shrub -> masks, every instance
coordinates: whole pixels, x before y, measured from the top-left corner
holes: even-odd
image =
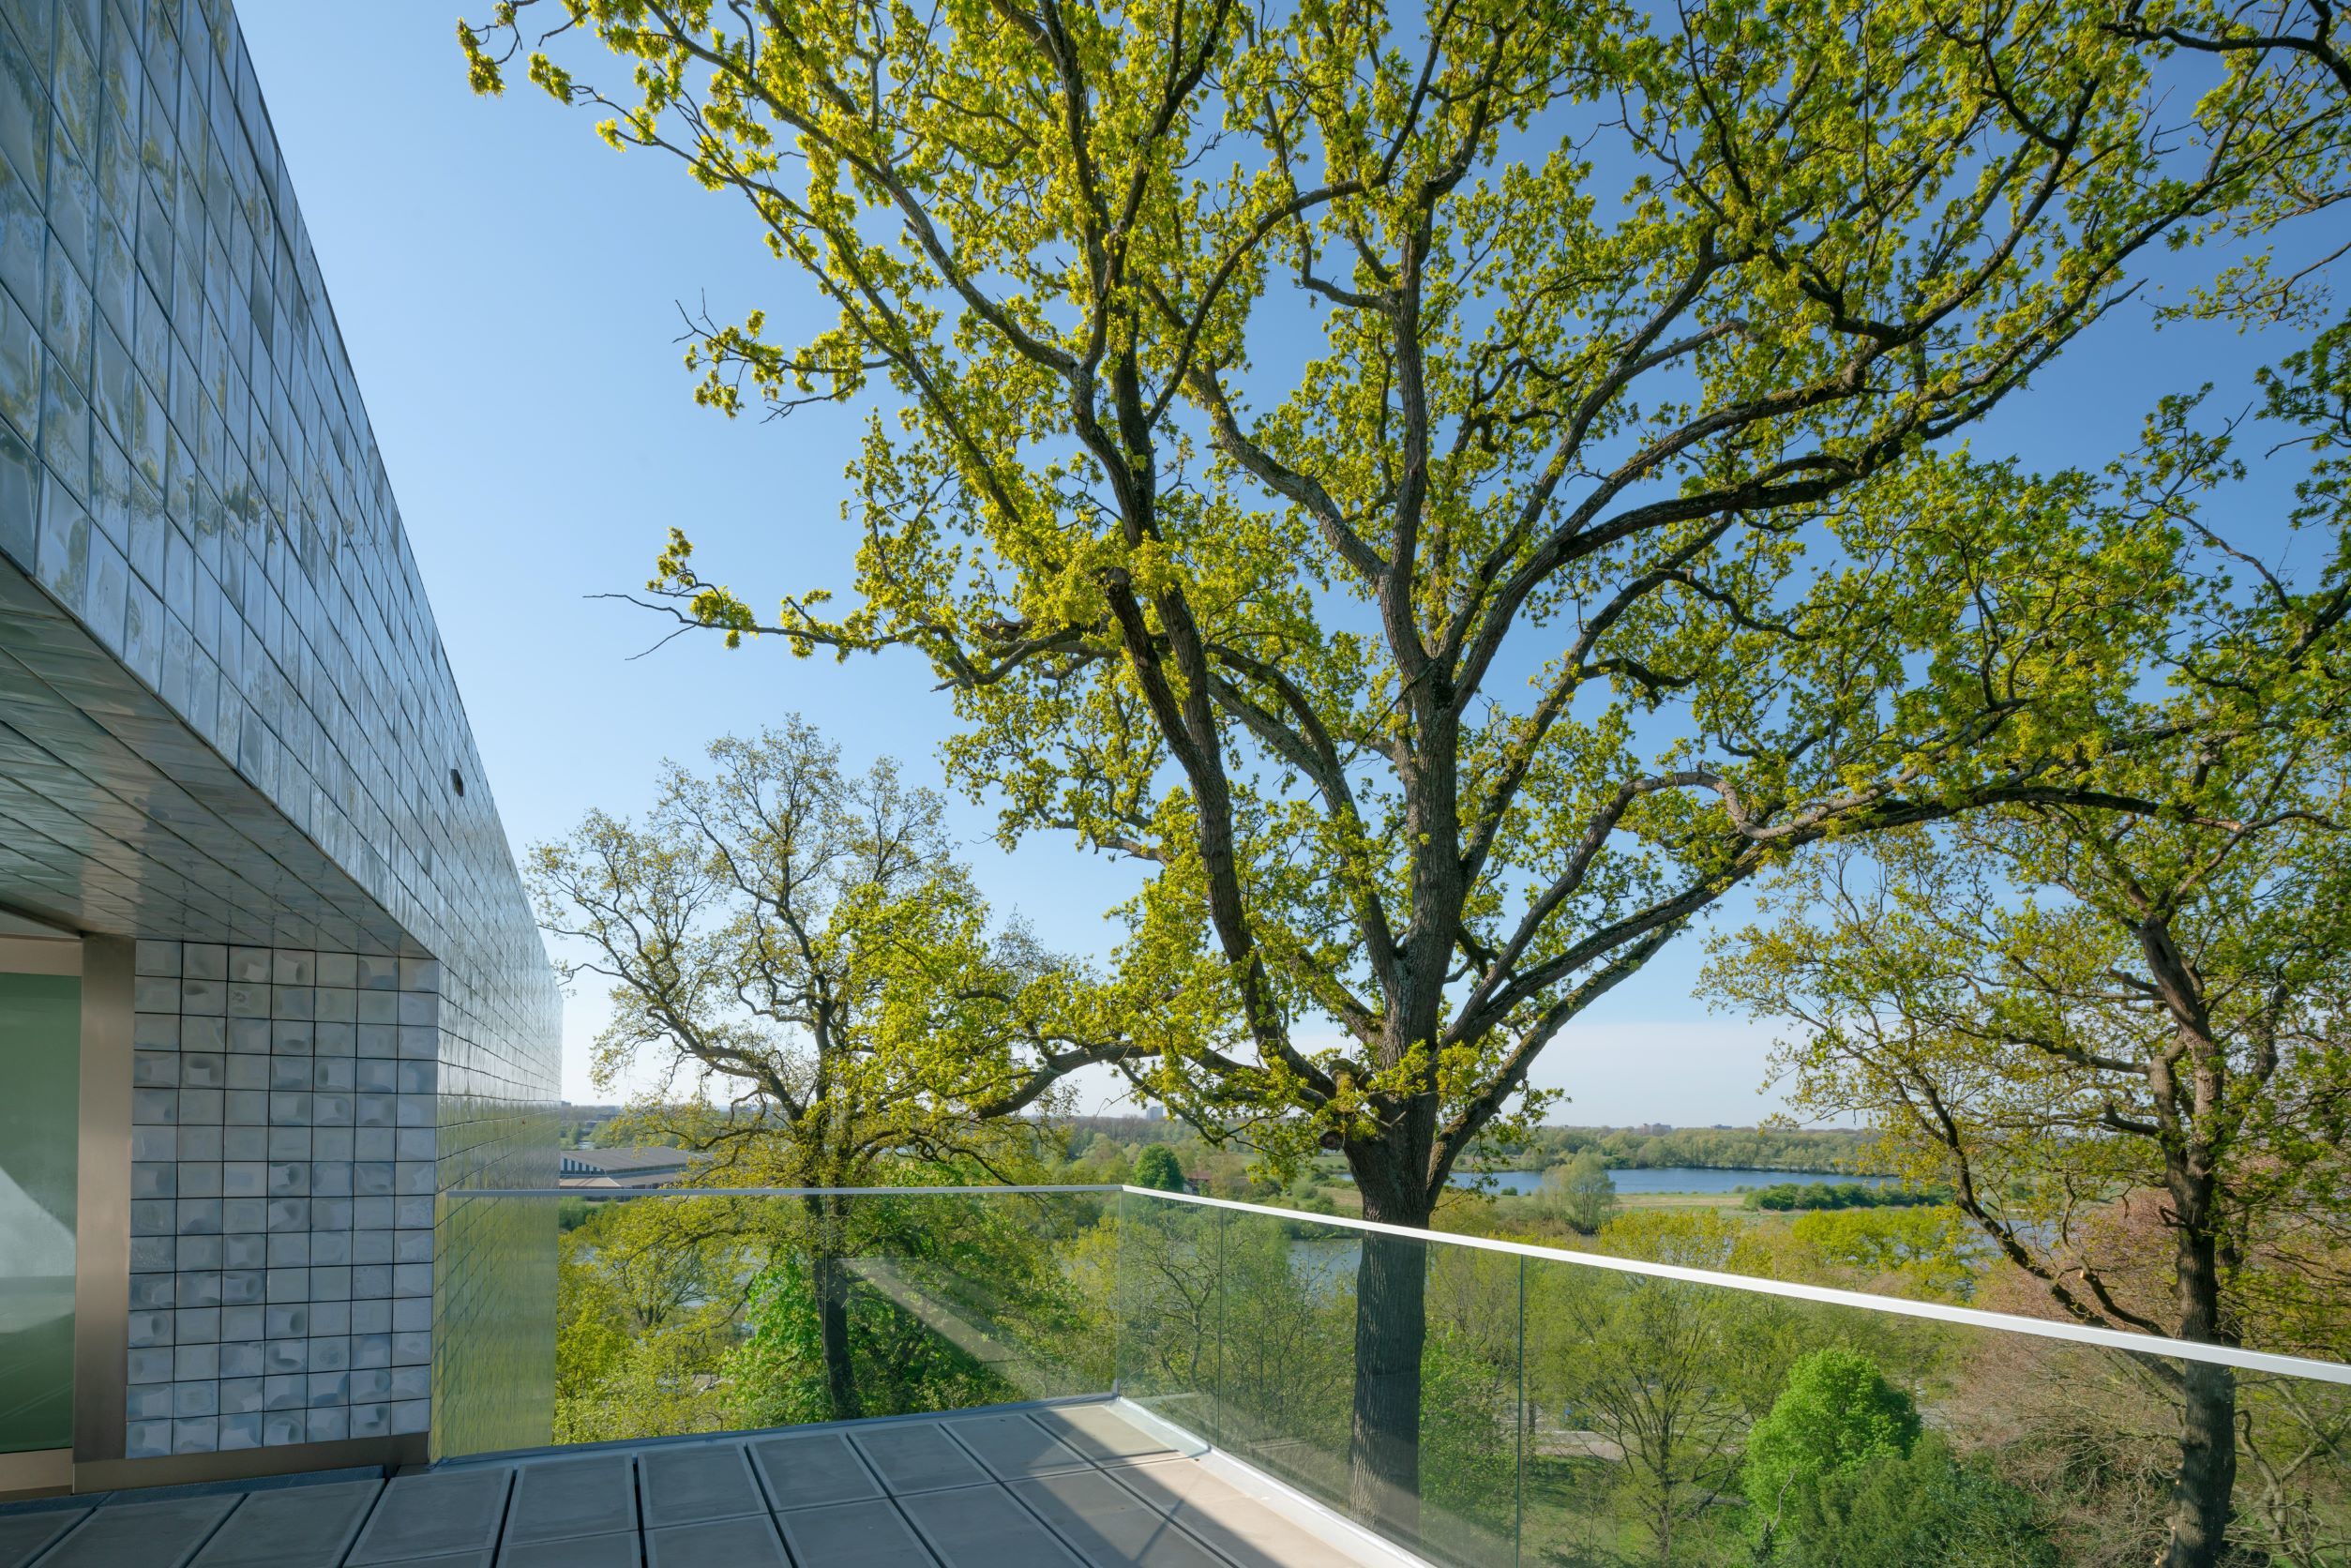
[[[2059,1554],[2039,1522],[2030,1496],[1978,1464],[1957,1462],[1941,1438],[1929,1435],[1906,1457],[1883,1457],[1823,1478],[1788,1502],[1778,1522],[1771,1561],[1785,1568],[1881,1568],[1889,1563],[1913,1568],[2057,1568]]]
[[[1908,1457],[1921,1428],[1912,1399],[1888,1381],[1875,1361],[1854,1350],[1834,1347],[1813,1352],[1795,1363],[1772,1409],[1749,1433],[1741,1477],[1742,1489],[1756,1510],[1758,1528],[1766,1532],[1824,1479],[1881,1459]]]

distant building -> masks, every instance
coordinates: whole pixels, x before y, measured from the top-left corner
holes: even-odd
[[[656,1187],[673,1184],[690,1170],[700,1158],[693,1152],[665,1147],[634,1147],[610,1149],[583,1149],[565,1151],[560,1154],[560,1185],[568,1188],[625,1188]]]

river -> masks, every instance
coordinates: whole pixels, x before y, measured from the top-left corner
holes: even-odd
[[[1674,1167],[1614,1168],[1608,1172],[1620,1195],[1678,1194],[1722,1194],[1746,1187],[1757,1188],[1787,1183],[1833,1183],[1857,1182],[1871,1185],[1884,1184],[1893,1178],[1823,1171],[1800,1171]],[[1524,1170],[1484,1172],[1492,1191],[1512,1194],[1528,1194],[1538,1188],[1544,1172]],[[1455,1171],[1450,1184],[1460,1187],[1471,1186],[1481,1179],[1477,1173]]]

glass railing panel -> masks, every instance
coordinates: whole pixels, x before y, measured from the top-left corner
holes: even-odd
[[[1117,1239],[1117,1388],[1124,1397],[1207,1442],[1220,1441],[1219,1391],[1224,1370],[1225,1286],[1225,1235],[1229,1211],[1129,1193],[1122,1196]]]
[[[1436,1562],[1479,1564],[1515,1562],[1519,1392],[1518,1261],[1515,1258],[1249,1211],[1227,1210],[1222,1229],[1224,1306],[1216,1440],[1221,1447]]]
[[[1522,1548],[1527,1563],[1992,1563],[2027,1568],[2154,1561],[2334,1562],[2351,1543],[2351,1499],[2344,1466],[2348,1389],[2318,1379],[2216,1366],[2126,1348],[2074,1342],[2003,1328],[1541,1259],[1526,1259],[1528,1407]],[[2232,1552],[2165,1557],[2181,1487],[2203,1498]],[[2220,1435],[2198,1462],[2181,1435],[2200,1428]]]
[[[1115,1192],[1036,1192],[1004,1189],[774,1195],[656,1189],[468,1198],[468,1203],[532,1205],[560,1228],[551,1440],[563,1445],[933,1411],[1111,1391],[1117,1338]],[[460,1440],[443,1443],[442,1454],[466,1452]]]

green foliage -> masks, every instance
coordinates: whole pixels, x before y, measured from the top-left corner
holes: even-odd
[[[2148,255],[2269,220],[2340,128],[2307,75],[2255,53],[2187,105],[2101,4],[1989,8],[1717,1],[1679,8],[1492,0],[1361,9],[1156,0],[1047,22],[1021,5],[899,8],[825,0],[753,13],[610,0],[505,1],[460,35],[477,91],[518,70],[622,148],[663,158],[731,198],[802,295],[693,333],[701,400],[728,414],[839,400],[869,416],[851,462],[854,597],[796,591],[759,612],[671,535],[651,590],[692,624],[809,653],[913,649],[954,696],[954,776],[1001,805],[1004,840],[1045,832],[1136,862],[1147,881],[1121,909],[1123,1011],[1153,1031],[1154,1093],[1177,1109],[1277,1129],[1293,1155],[1338,1134],[1379,1211],[1422,1222],[1453,1159],[1541,1109],[1527,1065],[1566,1024],[1721,897],[1810,842],[2068,792],[2106,738],[2184,591],[2180,538],[2162,510],[2100,506],[2094,475],[2037,475],[1958,449],[1967,430],[2133,291]],[[813,298],[824,315],[806,342],[771,338]]]
[[[1042,949],[1021,927],[991,928],[990,910],[955,852],[937,793],[907,785],[888,760],[852,776],[831,743],[796,717],[752,738],[713,742],[706,776],[671,763],[641,822],[592,810],[569,837],[532,847],[524,869],[543,927],[564,942],[562,970],[609,980],[614,1015],[595,1044],[594,1069],[601,1084],[632,1068],[714,1093],[678,1093],[635,1108],[623,1130],[711,1152],[705,1177],[720,1184],[862,1186],[883,1157],[952,1161],[985,1153],[1017,1158],[1026,1136],[1000,1120],[1029,1108],[1049,1108],[1063,1074],[1123,1055],[1114,1026],[1094,1044],[1095,989],[1080,968]]]
[[[1942,1439],[1930,1433],[1906,1455],[1879,1456],[1821,1477],[1815,1485],[1792,1489],[1779,1520],[1771,1562],[1786,1568],[2058,1568],[2058,1550],[2042,1527],[2030,1495],[2000,1478],[1984,1463],[1957,1461]]]
[[[1617,1190],[1603,1158],[1596,1152],[1585,1151],[1568,1164],[1546,1170],[1537,1193],[1541,1208],[1578,1233],[1589,1236],[1598,1233],[1616,1212]]]
[[[1861,1183],[1816,1183],[1779,1184],[1749,1192],[1743,1199],[1744,1207],[1778,1212],[1940,1205],[1949,1202],[1948,1195],[1893,1185],[1876,1185]]]
[[[1183,1171],[1175,1152],[1166,1144],[1153,1143],[1144,1147],[1136,1157],[1130,1178],[1134,1185],[1171,1192],[1182,1192],[1186,1190]]]
[[[584,1223],[561,1234],[558,1245],[555,1440],[579,1442],[725,1429],[731,1424],[725,1404],[709,1396],[705,1381],[728,1354],[736,1337],[733,1282],[743,1267],[745,1225],[737,1206],[643,1199],[592,1205]]]
[[[1568,1427],[1593,1435],[1620,1458],[1578,1481],[1641,1548],[1634,1561],[1683,1561],[1693,1538],[1711,1537],[1724,1502],[1737,1495],[1740,1448],[1750,1425],[1768,1409],[1785,1370],[1801,1350],[1802,1319],[1779,1300],[1709,1286],[1568,1266],[1531,1265],[1527,1279],[1528,1388],[1538,1408],[1562,1411]],[[1693,1212],[1635,1211],[1616,1217],[1600,1231],[1597,1249],[1695,1269],[1756,1269],[1764,1261],[1751,1228],[1711,1209]]]
[[[1676,1168],[1812,1171],[1857,1169],[1868,1172],[1869,1134],[1853,1131],[1762,1127],[1587,1127],[1546,1125],[1536,1127],[1508,1144],[1487,1150],[1488,1163],[1541,1168],[1566,1162],[1586,1150],[1599,1153],[1611,1168]]]
[[[1804,1356],[1790,1368],[1786,1385],[1765,1417],[1747,1435],[1741,1482],[1760,1526],[1768,1530],[1790,1503],[1827,1478],[1877,1460],[1909,1456],[1921,1430],[1918,1413],[1909,1395],[1892,1386],[1871,1358],[1842,1347],[1830,1347]]]
[[[807,1260],[796,1254],[764,1270],[753,1287],[744,1319],[745,1336],[721,1364],[730,1409],[738,1426],[758,1427],[825,1421],[835,1418]],[[867,1417],[955,1410],[1023,1398],[1023,1392],[972,1354],[867,1284],[859,1281],[850,1289],[847,1304],[851,1366],[862,1414]]]
[[[1789,1241],[1828,1270],[1861,1277],[1843,1281],[1878,1290],[1946,1300],[1972,1299],[1985,1262],[1986,1245],[1966,1217],[1952,1208],[1908,1208],[1807,1212],[1790,1226]]]

